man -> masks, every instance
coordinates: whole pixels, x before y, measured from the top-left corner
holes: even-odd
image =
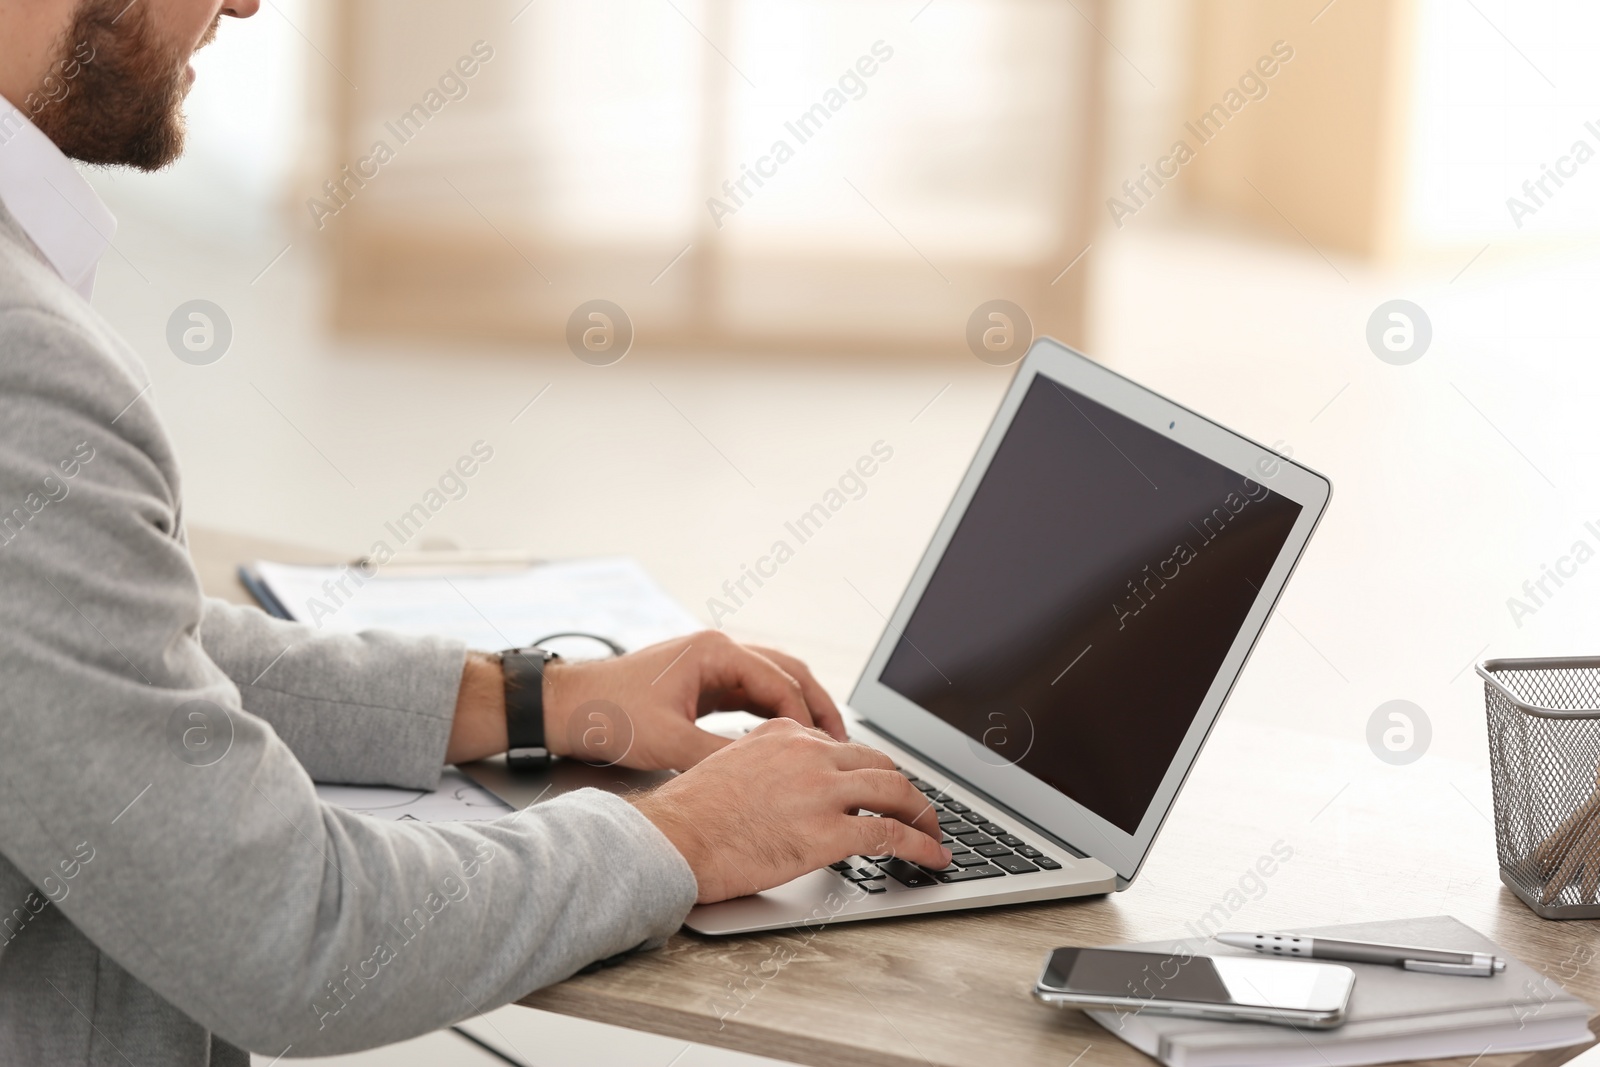
[[[585,790],[490,823],[427,825],[376,821],[318,803],[312,779],[430,788],[443,765],[506,750],[504,664],[442,640],[332,636],[203,597],[185,545],[179,474],[138,358],[86,302],[115,223],[68,160],[157,169],[180,153],[189,55],[212,38],[222,15],[250,17],[259,0],[0,0],[0,601],[0,1063],[13,1064],[243,1065],[250,1049],[270,1056],[330,1054],[404,1039],[509,1001],[595,961],[661,941],[694,904],[762,890],[851,854],[891,852],[940,867],[949,861],[922,798],[879,752],[845,742],[839,711],[799,661],[707,632],[597,664],[551,664],[534,680],[549,746],[562,752],[565,719],[586,701],[605,698],[628,713],[637,739],[630,764],[688,769],[655,792],[627,799]],[[731,745],[696,728],[701,711],[745,706],[774,720]]]

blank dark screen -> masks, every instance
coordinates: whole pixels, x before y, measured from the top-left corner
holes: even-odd
[[[1040,983],[1046,988],[1094,995],[1151,998],[1153,982],[1162,999],[1227,1004],[1234,1001],[1209,958],[1189,957],[1179,960],[1175,955],[1132,951],[1065,948],[1056,950],[1051,957]]]
[[[1129,833],[1135,832],[1301,510],[1299,504],[1039,374],[1035,377],[880,676],[883,684],[967,734],[991,763],[1013,763]]]

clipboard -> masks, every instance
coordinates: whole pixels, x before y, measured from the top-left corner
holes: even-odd
[[[423,636],[451,636],[475,648],[518,647],[550,634],[573,632],[605,635],[631,650],[704,629],[704,624],[668,593],[633,557],[603,557],[548,561],[513,552],[475,553],[428,551],[395,558],[376,568],[363,559],[335,565],[308,566],[260,560],[238,567],[239,580],[267,614],[338,633],[380,629]],[[592,654],[593,648],[580,646],[579,654]]]

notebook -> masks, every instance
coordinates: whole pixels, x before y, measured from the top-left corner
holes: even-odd
[[[1494,953],[1508,959],[1505,972],[1490,978],[1431,975],[1371,964],[1343,963],[1357,974],[1346,1023],[1337,1029],[1323,1030],[1102,1011],[1087,1013],[1111,1033],[1170,1067],[1344,1067],[1422,1059],[1477,1056],[1565,1047],[1595,1040],[1587,1026],[1594,1009],[1559,986],[1559,977],[1591,962],[1594,952],[1575,945],[1573,959],[1541,971],[1513,958],[1481,934],[1450,916],[1438,916],[1298,930],[1292,932],[1321,936]],[[1181,947],[1208,955],[1253,955],[1209,940],[1198,950],[1193,941],[1164,941],[1123,947],[1169,953]]]

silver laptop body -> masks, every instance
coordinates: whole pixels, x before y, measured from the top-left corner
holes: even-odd
[[[1175,404],[1046,337],[1024,359],[968,471],[850,697],[846,715],[852,739],[884,750],[939,807],[947,845],[968,855],[960,872],[926,872],[888,857],[855,857],[760,894],[693,908],[685,925],[703,934],[733,934],[854,920],[1102,894],[1128,888],[1144,861],[1214,721],[1327,504],[1332,486],[1320,475]],[[499,760],[463,769],[517,808],[586,785],[627,792],[660,781],[661,775],[568,763],[534,776],[512,776]]]

